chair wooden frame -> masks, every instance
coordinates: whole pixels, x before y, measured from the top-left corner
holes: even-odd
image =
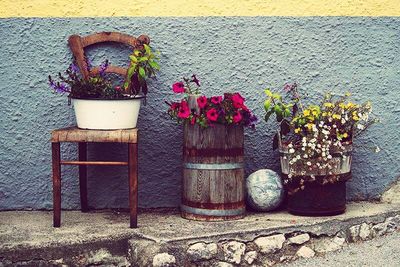
[[[74,127],[58,129],[51,132],[52,153],[53,207],[53,227],[61,227],[61,165],[79,165],[79,179],[80,193],[81,211],[86,213],[89,209],[88,207],[87,188],[87,166],[105,165],[118,166],[128,166],[129,186],[129,196],[130,228],[137,228],[138,186],[138,129],[110,130],[85,130]],[[142,35],[137,38],[125,34],[114,32],[102,32],[83,37],[76,35],[70,36],[68,42],[82,75],[86,79],[91,75],[99,73],[99,67],[95,67],[89,73],[83,49],[96,43],[107,42],[117,42],[129,45],[135,48],[140,48],[145,44],[149,44],[150,40],[148,36]],[[128,162],[112,161],[87,161],[87,142],[105,142],[126,143],[128,146]],[[78,161],[65,161],[61,160],[60,142],[69,142],[78,143]],[[105,72],[126,75],[127,68],[110,65]]]

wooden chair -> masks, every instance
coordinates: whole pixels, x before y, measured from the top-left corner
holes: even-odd
[[[129,188],[130,228],[137,228],[138,185],[138,129],[109,130],[86,130],[75,127],[66,128],[53,130],[51,134],[52,149],[53,191],[53,227],[60,227],[61,223],[61,165],[79,165],[79,171],[80,199],[82,212],[88,212],[87,185],[87,165],[96,165],[128,166]],[[137,38],[124,34],[113,32],[102,32],[82,37],[75,35],[70,36],[68,42],[76,60],[78,66],[84,78],[88,78],[91,73],[94,74],[98,73],[100,67],[96,67],[89,73],[83,49],[96,43],[107,42],[117,42],[129,45],[135,48],[140,48],[144,43],[149,44],[150,40],[148,36],[142,35]],[[128,162],[105,161],[87,161],[87,142],[103,142],[126,143],[128,146]],[[78,143],[78,161],[61,161],[60,142],[67,142]],[[107,68],[106,72],[126,75],[127,69],[120,67],[111,65]]]

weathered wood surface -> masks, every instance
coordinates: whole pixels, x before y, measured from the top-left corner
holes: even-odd
[[[128,146],[128,159],[129,167],[128,172],[129,178],[129,200],[130,220],[130,228],[137,228],[137,219],[138,197],[138,145],[130,143]]]
[[[125,44],[138,49],[143,48],[143,44],[150,44],[150,38],[146,35],[141,35],[137,38],[129,35],[116,32],[99,32],[101,33],[96,33],[83,37],[76,35],[71,35],[68,40],[69,45],[72,52],[74,56],[81,73],[86,80],[90,76],[85,58],[84,48],[97,43],[108,42],[115,42]],[[107,73],[114,73],[119,74],[125,76],[127,72],[127,68],[116,66],[110,65],[106,70]],[[90,73],[95,75],[99,73],[99,67],[94,67]]]
[[[87,164],[83,164],[79,166],[79,178],[80,196],[81,210],[82,212],[86,212],[88,211],[88,207],[87,186]],[[86,162],[87,160],[87,143],[83,142],[79,142],[81,143],[78,143],[78,158],[79,162]],[[61,164],[65,164],[65,162],[61,161]]]
[[[112,161],[61,161],[61,165],[78,165],[82,167],[83,166],[90,165],[94,165],[111,166],[127,166],[128,164],[128,162]]]
[[[207,211],[203,214],[196,214],[196,211],[191,212],[183,211],[182,216],[189,219],[208,220],[220,220],[240,218],[244,216],[245,203],[244,202],[244,171],[243,169],[244,159],[243,155],[244,135],[242,126],[234,126],[216,125],[210,128],[204,129],[197,125],[190,125],[188,124],[184,126],[184,143],[183,152],[184,156],[183,187],[182,204],[192,208],[210,210],[209,214],[212,214],[214,210],[219,210],[218,215],[205,215]],[[232,215],[233,210],[244,210],[240,214]],[[225,210],[227,215],[223,215]]]
[[[105,142],[128,143],[137,143],[137,134],[138,130],[136,129],[107,130],[90,130],[80,129],[76,127],[69,127],[67,128],[59,129],[52,131],[51,136],[51,142]]]
[[[61,167],[60,162],[61,160],[60,143],[52,143],[52,168],[53,196],[53,226],[56,227],[60,227],[61,223]]]

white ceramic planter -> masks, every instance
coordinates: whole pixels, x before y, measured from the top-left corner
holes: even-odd
[[[87,129],[92,129],[107,130],[136,128],[141,102],[141,97],[136,98],[115,100],[91,99],[73,99],[73,104],[78,128]]]

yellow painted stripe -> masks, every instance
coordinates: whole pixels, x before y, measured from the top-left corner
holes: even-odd
[[[188,16],[400,16],[400,0],[185,0],[140,0],[61,0],[57,1],[45,0],[0,0],[0,18],[13,17],[99,17],[132,16],[138,17],[149,16],[153,17]]]

